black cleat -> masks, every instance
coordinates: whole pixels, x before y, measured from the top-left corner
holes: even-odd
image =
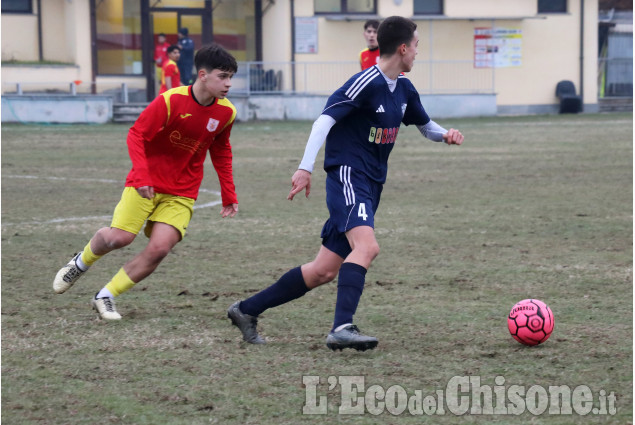
[[[241,301],[237,301],[229,307],[227,314],[228,318],[232,321],[232,324],[238,327],[241,331],[243,336],[243,340],[252,344],[266,344],[265,340],[258,335],[257,330],[257,317],[242,313],[239,307]]]
[[[378,344],[378,340],[374,337],[361,334],[356,325],[349,325],[339,331],[329,333],[326,340],[327,347],[334,351],[339,350],[341,351],[346,348],[352,348],[358,351],[364,351],[375,348]]]

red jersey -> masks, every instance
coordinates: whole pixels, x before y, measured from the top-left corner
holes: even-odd
[[[379,60],[379,48],[372,50],[367,48],[360,52],[359,56],[361,68],[362,71],[373,66],[377,64]]]
[[[167,53],[167,49],[170,45],[171,44],[166,42],[162,44],[158,44],[155,46],[155,50],[154,57],[155,63],[158,68],[162,68],[165,63],[169,60]]]
[[[212,105],[203,106],[196,102],[191,94],[192,86],[181,86],[170,90],[154,99],[139,117],[128,133],[127,142],[132,168],[127,177],[125,186],[137,188],[144,186],[152,186],[156,192],[186,197],[196,199],[203,177],[205,159],[208,151],[219,179],[223,206],[227,206],[238,202],[233,179],[232,162],[232,151],[229,138],[236,114],[236,109],[228,99],[215,99]]]
[[[171,88],[173,88],[181,86],[180,73],[177,65],[174,61],[168,59],[168,61],[164,64],[163,68],[163,72],[161,74],[161,85],[159,90],[159,94],[165,93],[168,89],[166,84],[166,80],[170,79],[172,85]]]

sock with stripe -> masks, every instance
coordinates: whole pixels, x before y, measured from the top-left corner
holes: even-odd
[[[254,316],[258,316],[267,309],[278,306],[298,298],[306,294],[309,290],[304,281],[300,267],[296,267],[283,275],[276,283],[247,299],[241,302],[239,307],[242,313]]]
[[[367,269],[360,265],[353,263],[344,262],[340,268],[338,279],[338,287],[334,321],[332,331],[342,327],[345,325],[353,323],[353,318],[359,303],[363,291]]]

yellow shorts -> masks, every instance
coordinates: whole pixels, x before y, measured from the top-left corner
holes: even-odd
[[[193,213],[194,199],[175,195],[156,193],[153,199],[147,199],[140,196],[134,187],[125,187],[120,201],[114,211],[111,226],[137,235],[147,219],[147,223],[144,232],[147,237],[151,235],[153,223],[158,222],[169,224],[178,230],[181,234],[181,239],[185,236],[186,230]]]

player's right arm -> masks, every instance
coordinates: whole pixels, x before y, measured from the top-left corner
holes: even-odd
[[[133,176],[132,184],[137,190],[141,196],[150,199],[154,196],[153,184],[148,165],[145,149],[145,144],[150,142],[156,135],[166,125],[167,117],[167,107],[164,96],[158,96],[140,115],[134,125],[130,128],[127,138],[127,143],[129,154],[132,164],[132,170],[129,176]]]
[[[295,195],[306,188],[306,197],[309,197],[311,186],[311,176],[316,158],[318,153],[325,141],[330,130],[336,121],[329,115],[321,114],[314,123],[305,150],[303,158],[298,169],[292,177],[292,188],[287,199],[292,200]]]

